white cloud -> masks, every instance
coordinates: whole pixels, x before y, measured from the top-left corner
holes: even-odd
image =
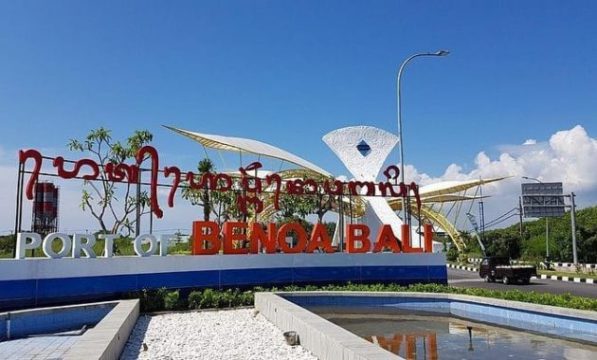
[[[503,181],[489,184],[483,187],[484,194],[489,194],[493,197],[486,201],[486,219],[490,220],[509,210],[517,205],[520,192],[520,184],[523,176],[535,178],[545,182],[563,182],[565,193],[574,192],[578,195],[577,202],[580,206],[594,204],[597,200],[597,139],[591,138],[582,126],[578,125],[571,129],[559,131],[552,135],[548,141],[540,142],[533,140],[527,140],[521,145],[507,145],[499,147],[500,154],[496,159],[492,159],[483,151],[479,152],[475,158],[475,168],[469,172],[463,172],[463,168],[457,164],[450,164],[442,176],[432,177],[411,166],[405,168],[407,178],[413,178],[422,185],[440,181],[461,180],[508,176],[512,178]]]

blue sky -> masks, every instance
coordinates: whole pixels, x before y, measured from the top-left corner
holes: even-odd
[[[348,173],[320,139],[325,133],[343,126],[365,124],[397,132],[395,74],[400,63],[412,53],[448,49],[453,53],[445,58],[419,58],[409,65],[403,79],[403,113],[406,161],[431,176],[440,176],[452,162],[473,170],[476,155],[481,151],[498,157],[500,145],[521,144],[529,138],[547,141],[553,133],[580,125],[594,138],[597,133],[597,21],[597,1],[362,1],[100,1],[0,1],[0,111],[1,149],[11,155],[19,148],[65,149],[68,138],[81,137],[90,129],[104,126],[114,130],[115,137],[123,137],[136,129],[146,128],[155,134],[155,143],[170,163],[189,167],[203,155],[201,148],[159,126],[167,124],[201,132],[252,137],[287,149],[339,175]]]

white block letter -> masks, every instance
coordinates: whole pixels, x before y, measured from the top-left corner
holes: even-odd
[[[105,240],[104,251],[104,257],[108,258],[113,256],[113,243],[114,239],[118,238],[120,236],[116,234],[98,234],[99,238]]]
[[[160,236],[160,256],[166,256],[168,253],[168,248],[170,240],[176,238],[176,235],[169,234],[164,234]]]
[[[44,239],[42,248],[47,257],[54,258],[61,258],[66,256],[70,253],[71,249],[71,241],[70,237],[66,234],[62,233],[51,233]],[[58,253],[54,252],[52,246],[54,239],[60,239],[61,244],[61,248]]]
[[[34,249],[40,246],[42,242],[40,234],[28,232],[17,233],[17,241],[16,245],[17,249],[15,259],[24,259],[26,256],[26,250]],[[29,242],[27,242],[27,239],[32,240]]]
[[[95,258],[96,256],[95,251],[94,253],[93,247],[96,242],[95,236],[92,234],[73,234],[72,258],[79,258],[82,250],[87,258]],[[85,238],[85,242],[81,241]]]
[[[134,249],[137,255],[140,256],[145,257],[153,255],[157,249],[157,240],[154,235],[148,234],[143,234],[135,238],[134,243]],[[144,252],[142,245],[145,240],[149,241],[150,246],[148,250]]]

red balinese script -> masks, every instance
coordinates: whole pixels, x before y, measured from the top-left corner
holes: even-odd
[[[383,173],[387,178],[386,182],[358,181],[344,182],[330,178],[319,182],[313,179],[301,179],[283,180],[279,174],[274,173],[261,178],[254,175],[263,165],[259,162],[254,162],[244,167],[240,167],[240,191],[237,197],[237,204],[241,213],[247,213],[250,205],[257,214],[263,210],[263,202],[258,195],[264,192],[273,193],[273,206],[279,211],[279,198],[282,193],[290,195],[311,195],[322,193],[333,196],[345,195],[362,196],[405,197],[412,195],[415,199],[418,208],[422,207],[417,184],[413,182],[409,184],[396,183],[400,170],[394,165],[389,166]],[[157,193],[158,181],[160,177],[171,178],[168,206],[173,208],[175,195],[182,181],[186,181],[191,189],[208,189],[212,191],[231,191],[234,183],[232,176],[224,173],[206,173],[200,176],[191,171],[183,172],[176,166],[167,166],[160,168],[158,151],[153,146],[144,146],[135,154],[135,164],[109,163],[102,167],[109,182],[139,183],[140,179],[140,165],[145,162],[150,162],[150,201],[151,211],[159,218],[163,217],[163,212],[159,205]],[[60,156],[52,159],[52,164],[56,171],[56,176],[65,179],[79,178],[90,181],[98,180],[100,176],[101,166],[92,159],[82,159],[73,162],[72,169],[66,169],[66,160]],[[30,200],[34,198],[33,190],[40,174],[44,157],[40,152],[34,149],[19,150],[19,162],[24,166],[30,158],[33,162],[33,168],[25,189],[26,198]]]

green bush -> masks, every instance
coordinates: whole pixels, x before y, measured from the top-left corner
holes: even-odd
[[[466,264],[468,263],[468,259],[469,255],[465,253],[459,253],[458,257],[457,258],[458,263],[462,264]]]
[[[199,304],[199,308],[213,308],[218,307],[219,304],[220,292],[216,290],[210,289],[206,289],[202,292],[202,296]]]
[[[10,235],[6,236],[0,236],[0,258],[8,258],[13,257],[13,253],[15,245],[15,240],[16,240],[14,235]]]
[[[167,291],[166,288],[161,288],[157,290],[151,290],[143,289],[141,296],[141,310],[145,312],[159,311],[164,309],[164,298]]]
[[[176,254],[189,255],[191,252],[190,246],[190,242],[180,242],[176,243],[176,242],[169,246],[168,253],[171,254]]]
[[[173,310],[178,308],[179,300],[179,291],[177,290],[175,291],[168,292],[164,294],[164,308],[167,310]]]
[[[238,293],[238,289],[232,290],[233,289],[228,289],[221,292],[220,293],[220,297],[218,303],[218,307],[222,308],[229,307],[227,308],[238,306],[237,304],[237,300],[234,298],[236,297]]]
[[[201,303],[202,295],[201,291],[193,291],[189,293],[188,298],[188,308],[191,309],[199,309]]]
[[[446,259],[451,262],[455,262],[457,260],[458,256],[458,251],[456,247],[457,246],[452,245],[449,249],[446,254]]]
[[[240,294],[241,302],[242,305],[245,306],[252,306],[254,303],[254,292],[249,290],[250,291],[246,291]]]

